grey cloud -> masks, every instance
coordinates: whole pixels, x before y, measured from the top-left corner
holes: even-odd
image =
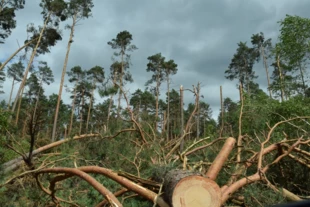
[[[135,82],[125,87],[132,93],[138,88],[145,89],[144,83],[150,78],[151,74],[146,72],[147,57],[160,52],[168,59],[174,59],[178,66],[179,72],[172,77],[171,87],[178,91],[181,84],[189,89],[199,81],[202,85],[203,100],[209,103],[214,112],[212,117],[216,118],[219,110],[219,86],[223,85],[224,97],[230,97],[234,100],[238,100],[238,92],[233,81],[226,80],[224,74],[237,48],[237,43],[241,41],[247,41],[249,46],[251,35],[260,32],[264,32],[266,38],[271,38],[276,41],[279,28],[277,21],[284,18],[286,14],[310,17],[308,10],[310,2],[306,0],[295,1],[281,0],[270,1],[266,0],[227,0],[215,1],[197,0],[193,1],[181,0],[159,0],[155,1],[137,0],[126,1],[122,0],[94,0],[93,17],[81,21],[76,30],[68,62],[67,71],[76,65],[81,65],[85,70],[97,65],[104,66],[107,76],[110,72],[111,58],[114,52],[106,43],[116,37],[117,33],[127,29],[133,36],[133,42],[139,49],[132,53],[132,65],[130,69]],[[40,11],[39,0],[26,1],[26,8],[17,12],[17,27],[4,45],[0,45],[0,60],[4,60],[17,49],[16,38],[21,44],[26,38],[26,25],[31,22],[41,26],[42,22]],[[52,52],[38,58],[40,60],[45,60],[53,70],[56,81],[46,89],[47,94],[58,93],[61,74],[70,30],[63,30],[63,40],[50,50]],[[254,68],[259,76],[257,81],[265,91],[267,83],[262,63],[257,63]],[[194,100],[192,94],[187,93],[185,99],[186,105]],[[64,92],[64,101],[70,103],[69,96]],[[164,98],[166,84],[162,84],[162,98]],[[11,82],[6,80],[5,87],[9,89]],[[61,24],[62,29],[65,24],[71,22],[70,20]],[[7,92],[3,98],[8,99]],[[97,96],[97,101],[103,100]]]

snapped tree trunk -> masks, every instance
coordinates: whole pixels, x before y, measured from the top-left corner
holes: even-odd
[[[164,177],[163,192],[164,190],[164,198],[171,206],[176,207],[220,207],[221,203],[221,192],[220,188],[216,183],[216,182],[198,173],[188,171],[176,170],[172,170],[167,173]]]

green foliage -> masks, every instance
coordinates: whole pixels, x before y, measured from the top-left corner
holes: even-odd
[[[8,0],[4,1],[1,1],[0,4],[0,44],[3,44],[5,39],[11,34],[13,28],[14,29],[16,27],[15,12],[16,11],[20,9],[23,9],[25,4],[25,0]]]
[[[249,85],[251,81],[256,78],[255,73],[253,70],[253,66],[258,56],[258,54],[253,48],[249,48],[246,44],[246,42],[239,42],[238,45],[237,51],[234,55],[232,59],[228,69],[224,73],[227,74],[226,78],[230,80],[232,80],[237,79],[239,83],[243,86],[243,88],[249,92]]]

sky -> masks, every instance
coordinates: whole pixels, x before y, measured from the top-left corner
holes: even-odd
[[[293,1],[289,0],[220,0],[214,1],[208,0],[93,0],[94,4],[92,11],[92,17],[80,21],[76,28],[67,66],[67,71],[78,65],[85,69],[89,69],[97,65],[104,67],[106,75],[110,74],[111,58],[114,52],[108,44],[120,32],[126,30],[132,34],[132,43],[139,48],[131,53],[131,65],[130,69],[134,82],[125,86],[129,98],[134,91],[139,88],[144,90],[146,81],[150,79],[153,74],[146,72],[147,58],[160,52],[168,60],[173,59],[178,65],[178,72],[171,77],[171,87],[179,92],[180,84],[186,89],[190,89],[199,82],[201,83],[201,100],[209,104],[213,112],[212,117],[217,119],[220,107],[220,86],[223,86],[223,96],[228,97],[237,102],[239,98],[238,91],[236,87],[237,81],[226,80],[224,72],[228,67],[240,41],[247,42],[251,47],[251,36],[262,31],[266,38],[271,38],[274,44],[277,40],[280,28],[277,22],[284,19],[286,14],[310,18],[310,0],[304,0]],[[17,27],[13,31],[9,38],[5,39],[5,44],[0,45],[0,61],[3,62],[19,48],[18,42],[21,46],[27,37],[26,28],[28,23],[34,23],[35,26],[42,25],[43,21],[41,15],[40,0],[27,0],[25,8],[16,12]],[[71,20],[61,24],[63,39],[52,48],[50,53],[37,57],[35,61],[46,61],[54,73],[55,82],[45,88],[46,95],[58,94],[60,82],[70,31],[64,29],[65,23],[71,24]],[[261,61],[255,65],[255,73],[259,76],[256,81],[265,92],[267,92],[267,81],[263,64]],[[0,94],[0,99],[8,100],[12,82],[11,78],[7,79],[4,84],[5,94]],[[193,94],[185,90],[184,99],[186,105],[194,100]],[[62,98],[66,104],[70,104],[69,94],[64,89]],[[161,88],[161,98],[165,100],[166,84],[164,83]],[[96,103],[103,102],[104,98],[100,98],[97,94]],[[69,85],[67,76],[64,84]],[[17,57],[11,63],[18,61]],[[14,92],[19,89],[16,85]]]

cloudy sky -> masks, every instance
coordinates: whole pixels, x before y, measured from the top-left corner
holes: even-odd
[[[221,84],[223,88],[223,95],[238,101],[238,92],[236,88],[236,81],[225,80],[224,74],[236,50],[238,42],[243,41],[250,43],[250,38],[252,34],[263,32],[266,38],[272,38],[273,42],[277,41],[279,30],[278,21],[285,18],[286,14],[310,18],[309,8],[310,4],[309,0],[224,0],[213,1],[209,0],[100,0],[94,0],[94,6],[91,18],[81,21],[75,32],[74,42],[71,48],[67,71],[78,64],[85,70],[97,65],[103,66],[109,75],[113,51],[107,43],[121,31],[128,30],[133,36],[133,42],[139,49],[132,53],[132,65],[130,69],[133,76],[134,82],[125,87],[131,94],[138,88],[145,89],[144,83],[153,75],[146,72],[147,57],[160,52],[167,59],[173,59],[178,65],[178,71],[176,75],[172,76],[171,85],[173,89],[179,90],[180,85],[190,89],[199,82],[202,86],[201,93],[204,97],[203,101],[211,104],[214,119],[218,115],[220,103],[219,92]],[[39,4],[40,0],[27,0],[25,8],[16,13],[17,28],[13,30],[12,35],[6,40],[4,45],[0,45],[0,62],[6,60],[18,47],[17,41],[22,44],[27,37],[26,30],[27,24],[33,23],[37,26],[42,24]],[[42,60],[47,62],[54,72],[55,82],[45,89],[47,94],[58,93],[60,79],[64,61],[69,34],[69,30],[65,30],[62,24],[63,40],[51,49],[51,53],[38,57],[36,61]],[[255,65],[256,73],[259,77],[257,81],[262,89],[266,90],[267,83],[262,62]],[[0,95],[0,99],[8,99],[12,80],[7,80],[4,85],[5,94]],[[193,102],[195,97],[189,92],[185,92],[185,103]],[[64,101],[69,104],[68,94],[64,90],[63,97]],[[97,96],[97,102],[104,101]],[[165,93],[164,83],[161,92]]]

